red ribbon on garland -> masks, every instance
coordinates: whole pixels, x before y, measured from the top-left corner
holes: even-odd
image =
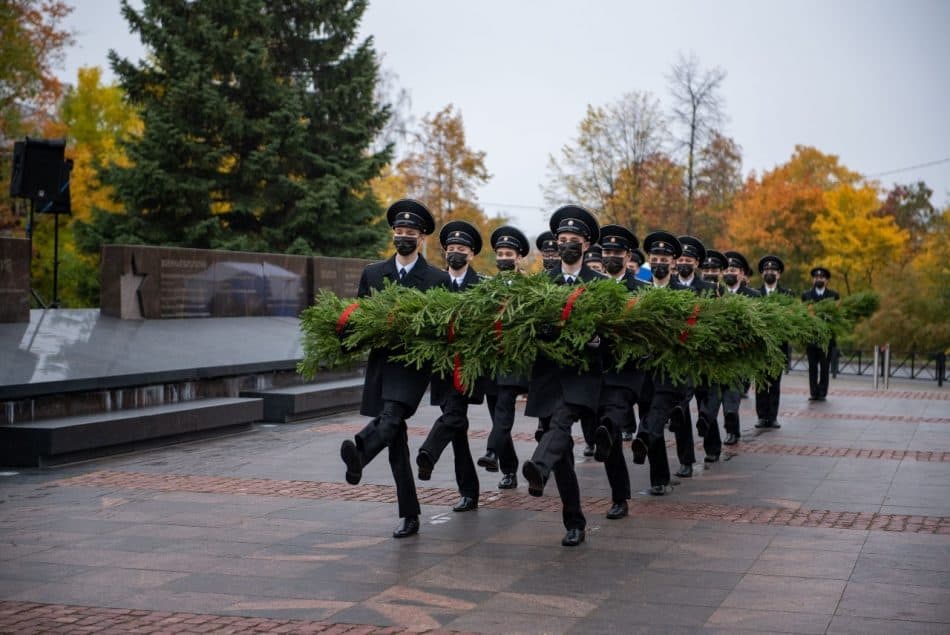
[[[682,331],[679,335],[680,342],[685,343],[689,336],[689,329],[693,327],[696,324],[698,315],[700,310],[700,304],[695,304],[692,315],[687,319],[687,328]]]
[[[625,311],[628,311],[632,309],[637,303],[639,299],[639,297],[631,297],[627,302],[625,307]]]
[[[453,360],[453,386],[455,390],[461,393],[465,393],[465,387],[462,381],[462,363],[460,353],[455,353]],[[447,335],[449,344],[453,342],[455,338],[454,317],[448,325],[448,331]]]
[[[503,323],[501,319],[501,316],[506,309],[509,300],[506,298],[499,307],[498,312],[498,319],[497,317],[493,324],[496,340],[500,346],[503,334]]]
[[[578,297],[585,291],[585,287],[581,286],[572,292],[568,298],[562,311],[561,318],[562,321],[567,321],[571,314],[575,303]]]
[[[339,318],[336,325],[336,332],[338,335],[342,332],[346,325],[351,315],[355,309],[359,306],[359,302],[354,302],[347,307],[342,313]]]

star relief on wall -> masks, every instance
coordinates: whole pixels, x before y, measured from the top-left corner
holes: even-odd
[[[137,270],[134,255],[130,259],[129,269],[120,276],[120,291],[121,313],[123,319],[143,319],[144,313],[142,307],[142,299],[140,289],[148,274],[139,274]]]

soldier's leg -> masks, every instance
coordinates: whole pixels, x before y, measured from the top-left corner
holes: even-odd
[[[395,437],[389,445],[389,461],[396,486],[399,514],[401,518],[419,517],[420,511],[412,470],[408,442],[406,425],[402,418],[406,411],[403,405],[395,402],[386,402],[382,416],[383,420],[388,416],[400,420]]]
[[[806,348],[808,360],[808,368],[810,395],[813,398],[820,397],[819,376],[819,370],[821,350],[817,345],[809,344]]]
[[[471,451],[468,436],[468,424],[457,431],[452,442],[456,480],[461,496],[473,498],[477,503],[479,497],[479,481]]]
[[[602,390],[599,417],[610,437],[607,449],[601,448],[601,439],[598,439],[597,452],[599,456],[606,449],[606,456],[604,460],[605,470],[611,490],[611,495],[613,503],[622,503],[630,498],[630,480],[622,448],[621,435],[633,415],[633,405],[634,395],[631,390],[614,386],[605,386]]]
[[[581,509],[581,501],[578,481],[574,467],[573,442],[572,440],[567,454],[557,461],[553,467],[554,476],[562,503],[562,517],[565,528],[569,530],[574,529],[586,529],[586,520]]]

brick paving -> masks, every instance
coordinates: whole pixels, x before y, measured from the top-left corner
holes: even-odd
[[[525,488],[497,491],[497,476],[479,471],[482,489],[478,511],[455,515],[449,509],[457,498],[450,448],[438,462],[431,481],[417,483],[423,508],[420,536],[393,541],[396,510],[391,471],[384,455],[366,467],[361,485],[345,485],[338,446],[366,422],[353,412],[295,424],[258,426],[247,432],[45,470],[0,469],[0,633],[90,633],[302,632],[364,634],[403,633],[862,633],[948,633],[950,626],[950,391],[919,382],[895,382],[891,391],[872,391],[867,378],[833,380],[827,403],[808,403],[805,376],[794,372],[783,379],[782,429],[755,431],[751,400],[742,402],[743,438],[716,463],[705,465],[698,444],[696,472],[661,498],[647,497],[648,471],[627,461],[633,490],[628,519],[605,520],[610,496],[602,465],[575,453],[587,524],[587,542],[577,549],[563,549],[560,505],[553,479],[540,499],[528,496]],[[470,409],[472,454],[482,453],[490,424],[483,404]],[[412,455],[439,410],[425,405],[409,423]],[[515,439],[520,458],[531,456],[535,421],[518,416]],[[678,465],[672,438],[667,439],[671,464]]]

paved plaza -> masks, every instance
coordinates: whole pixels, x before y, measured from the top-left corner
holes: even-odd
[[[529,497],[523,479],[517,490],[496,491],[497,475],[480,471],[482,490],[479,510],[458,514],[449,509],[457,498],[450,448],[428,482],[417,482],[423,509],[421,534],[404,540],[390,538],[397,521],[394,490],[385,452],[365,470],[361,485],[347,486],[338,449],[366,420],[353,412],[293,424],[259,425],[249,432],[43,470],[8,469],[0,478],[0,633],[175,632],[304,632],[357,634],[419,632],[532,633],[950,633],[950,389],[925,382],[902,382],[875,393],[866,377],[833,380],[828,402],[809,402],[806,375],[794,372],[784,379],[779,430],[756,431],[753,399],[742,401],[742,442],[705,470],[699,447],[697,473],[664,497],[647,497],[647,467],[630,465],[634,494],[628,519],[605,520],[610,498],[603,467],[574,448],[588,526],[586,543],[575,549],[561,547],[560,504],[553,478],[542,498]],[[409,440],[413,457],[439,410],[426,406],[410,421]],[[482,454],[490,424],[485,405],[471,407],[473,455]],[[515,443],[522,460],[531,456],[535,420],[518,417]]]

